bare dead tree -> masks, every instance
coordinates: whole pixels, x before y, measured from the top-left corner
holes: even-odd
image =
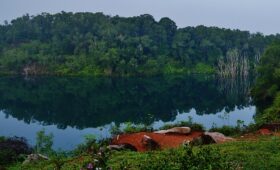
[[[236,49],[232,49],[228,51],[225,57],[221,57],[218,62],[218,74],[222,77],[229,77],[244,76],[248,76],[250,67],[248,57],[240,54],[240,52]]]

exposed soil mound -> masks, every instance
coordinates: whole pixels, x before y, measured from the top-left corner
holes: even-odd
[[[148,136],[154,140],[159,146],[160,149],[173,148],[177,147],[188,141],[190,141],[197,137],[201,136],[204,132],[191,132],[191,133],[187,135],[181,134],[160,134],[148,132],[138,132],[140,133],[127,134],[119,135],[113,139],[111,144],[116,145],[118,145],[126,143],[130,144],[136,148],[137,150],[141,152],[149,150],[142,142],[144,135]]]

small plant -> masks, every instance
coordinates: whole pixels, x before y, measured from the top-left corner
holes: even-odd
[[[125,125],[124,129],[123,130],[124,133],[134,133],[138,132],[145,131],[147,130],[146,126],[142,124],[137,124],[137,125],[130,122],[126,122]]]
[[[229,126],[225,125],[221,127],[217,127],[215,124],[215,126],[213,125],[211,129],[208,131],[213,132],[219,132],[225,134],[223,135],[231,136],[240,135],[246,132],[250,132],[251,131],[256,130],[256,126],[252,124],[249,126],[245,126],[244,121],[240,120],[237,120],[237,124],[234,128],[234,126]]]
[[[209,129],[209,132],[219,132],[227,136],[232,136],[236,135],[241,134],[241,133],[240,129],[236,127],[228,126],[225,125],[221,127],[211,127],[213,128]]]
[[[243,120],[239,120],[238,118],[237,123],[237,128],[241,130],[244,130],[245,126],[244,121]]]
[[[67,156],[67,154],[63,152],[57,152],[53,153],[50,159],[52,160],[50,162],[54,164],[56,170],[60,170],[65,163],[65,159]]]
[[[113,135],[117,135],[122,133],[122,131],[121,131],[119,126],[115,124],[113,124],[112,126],[111,124],[110,133]]]
[[[42,130],[37,132],[36,140],[36,144],[35,148],[37,153],[39,153],[49,155],[53,154],[55,152],[52,150],[53,140],[53,135],[52,133],[48,134],[46,134],[44,129]]]

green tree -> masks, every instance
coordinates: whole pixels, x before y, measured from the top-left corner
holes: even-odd
[[[255,85],[252,91],[253,95],[258,107],[258,111],[261,116],[260,121],[266,121],[264,122],[280,120],[280,95],[279,91],[280,91],[279,87],[280,83],[280,42],[276,42],[269,46],[260,60],[260,64],[258,68],[258,77]]]
[[[48,135],[46,134],[44,129],[42,130],[37,132],[36,140],[36,144],[35,148],[37,153],[45,154],[49,155],[53,153],[52,147],[53,143],[53,134],[48,134]]]

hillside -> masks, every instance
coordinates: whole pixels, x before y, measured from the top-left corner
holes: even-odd
[[[108,16],[101,13],[70,13],[63,12],[52,15],[45,13],[35,16],[25,15],[10,22],[0,26],[0,72],[3,74],[45,74],[68,75],[118,75],[122,76],[133,75],[149,75],[183,73],[218,73],[224,76],[241,74],[246,75],[253,71],[258,61],[266,46],[280,37],[280,35],[275,35],[265,36],[260,33],[252,34],[247,31],[233,30],[211,27],[200,26],[196,27],[177,28],[176,24],[168,18],[163,18],[157,21],[151,16],[147,14],[135,17],[126,18],[117,16]],[[229,67],[229,63],[233,63]]]

